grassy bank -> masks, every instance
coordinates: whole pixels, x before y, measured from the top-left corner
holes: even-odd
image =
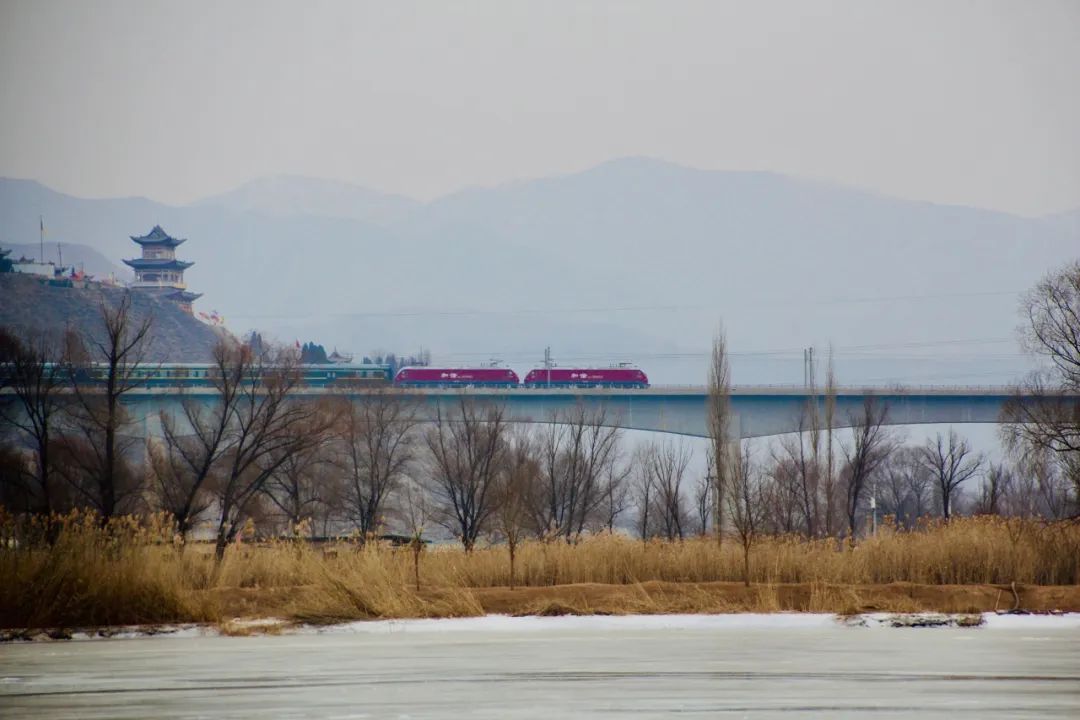
[[[275,616],[303,622],[330,622],[348,619],[469,616],[492,612],[516,614],[795,611],[837,612],[896,611],[1080,610],[1080,526],[1074,523],[1051,524],[995,518],[958,519],[947,525],[931,525],[911,533],[887,528],[852,548],[832,540],[808,542],[797,538],[763,538],[752,548],[751,587],[742,586],[742,549],[733,542],[704,538],[675,543],[638,541],[620,536],[594,536],[577,544],[528,542],[519,546],[513,590],[505,546],[482,547],[467,555],[457,547],[426,548],[420,555],[420,588],[416,589],[412,550],[374,544],[313,547],[303,543],[277,542],[232,546],[219,566],[208,547],[175,545],[170,524],[163,518],[115,520],[103,529],[93,517],[75,515],[57,520],[51,528],[6,517],[0,525],[0,626],[42,627],[179,622],[224,622],[236,616]]]

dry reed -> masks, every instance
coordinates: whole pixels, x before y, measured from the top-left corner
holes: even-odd
[[[0,626],[36,627],[175,622],[227,622],[228,616],[278,613],[292,620],[319,623],[350,619],[467,616],[485,612],[477,594],[510,585],[506,546],[490,545],[465,554],[458,546],[436,546],[421,554],[421,590],[413,586],[411,551],[374,543],[341,546],[328,553],[301,542],[281,541],[231,546],[217,565],[208,546],[177,544],[167,517],[119,518],[102,525],[95,516],[77,513],[48,520],[0,516]],[[562,607],[559,602],[524,596],[516,611],[549,614],[563,612],[721,612],[735,609],[855,612],[862,604],[852,586],[909,583],[938,586],[983,584],[1072,585],[1080,584],[1080,525],[982,517],[927,524],[909,533],[888,526],[853,547],[839,541],[778,537],[760,538],[751,549],[752,588],[733,605],[697,584],[742,581],[742,549],[732,542],[717,543],[715,538],[695,538],[681,542],[641,541],[615,534],[596,535],[574,543],[525,541],[517,549],[516,584],[523,589],[590,584],[625,587],[618,604]],[[677,593],[647,591],[643,583],[679,583]],[[808,584],[799,601],[789,599],[792,584]]]

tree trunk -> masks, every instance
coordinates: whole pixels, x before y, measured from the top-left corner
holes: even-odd
[[[413,544],[413,552],[414,578],[415,588],[418,593],[421,589],[420,578],[419,560],[422,549],[422,542],[418,539],[414,539]]]
[[[104,464],[99,482],[102,518],[103,523],[113,516],[115,509],[115,459],[117,398],[116,391],[116,363],[111,363],[109,373],[109,379],[106,392],[107,396],[105,435],[105,453]]]
[[[45,515],[47,516],[51,514],[53,509],[51,489],[49,485],[49,452],[48,450],[49,438],[48,430],[42,436],[43,440],[39,449],[39,463],[40,483],[42,491]]]
[[[227,506],[222,509],[222,513],[216,537],[215,550],[215,557],[218,564],[223,560],[226,548],[229,540],[227,530],[228,522],[227,518],[231,508]]]
[[[223,533],[219,532],[216,540],[215,549],[215,558],[217,563],[219,563],[223,560],[226,548],[228,543]]]
[[[515,590],[515,566],[516,544],[515,542],[508,542],[510,572],[509,581],[510,589]]]

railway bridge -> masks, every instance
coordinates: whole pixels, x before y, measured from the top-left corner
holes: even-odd
[[[707,390],[703,385],[638,389],[522,389],[389,389],[384,391],[414,400],[430,418],[440,404],[445,410],[464,396],[478,403],[502,404],[510,421],[521,423],[548,423],[580,404],[590,410],[605,409],[608,423],[629,429],[707,438],[706,412]],[[859,419],[865,398],[870,397],[888,407],[887,423],[893,425],[928,424],[997,423],[1011,392],[1008,387],[846,387],[836,390],[834,428],[850,427]],[[809,402],[816,402],[823,413],[826,396],[801,386],[742,386],[731,389],[732,434],[744,439],[797,432]],[[149,436],[160,432],[159,410],[179,413],[184,399],[213,403],[216,399],[212,388],[150,388],[133,391],[125,397],[125,403]],[[312,387],[297,394],[304,398],[347,396],[361,402],[366,393]]]

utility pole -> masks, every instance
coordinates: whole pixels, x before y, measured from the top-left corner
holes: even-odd
[[[545,348],[544,365],[546,369],[546,379],[547,387],[550,388],[551,384],[551,370],[553,363],[552,363],[550,346]]]
[[[803,354],[804,387],[810,387],[815,384],[816,374],[814,364],[814,347],[804,349]]]
[[[812,386],[815,384],[816,374],[814,364],[815,363],[814,356],[814,348],[811,346],[808,350],[808,376],[809,380],[808,385]]]
[[[39,215],[39,226],[40,230],[39,235],[39,259],[40,263],[44,264],[44,251],[43,253],[44,234],[45,234],[43,222],[43,216]]]

